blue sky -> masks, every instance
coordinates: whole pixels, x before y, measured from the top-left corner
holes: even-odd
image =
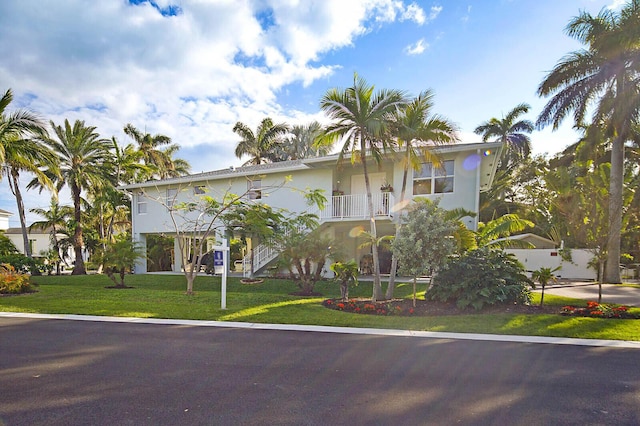
[[[435,93],[435,111],[460,125],[463,142],[479,142],[472,129],[491,117],[500,117],[522,101],[533,106],[528,118],[534,120],[546,101],[534,93],[542,80],[563,55],[581,47],[562,32],[568,21],[582,9],[596,15],[603,7],[620,8],[622,0],[488,0],[480,1],[322,0],[99,0],[5,0],[0,3],[0,91],[14,90],[14,102],[10,108],[27,108],[58,124],[79,119],[97,128],[104,138],[116,137],[122,144],[130,142],[122,130],[128,122],[148,132],[168,135],[182,147],[178,155],[192,163],[194,173],[243,163],[232,154],[238,139],[231,130],[237,120],[254,127],[266,116],[293,124],[325,119],[317,104],[328,88],[349,86],[356,71],[378,88],[396,88],[415,94],[430,87]],[[577,139],[568,120],[556,133],[547,128],[532,135],[534,153],[555,153]],[[15,201],[6,181],[0,182],[0,208],[16,213]],[[26,208],[48,207],[48,194],[26,193]],[[17,214],[11,218],[11,226],[18,226]],[[38,218],[30,214],[29,222]]]

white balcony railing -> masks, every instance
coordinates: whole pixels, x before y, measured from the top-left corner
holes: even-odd
[[[369,219],[369,213],[366,194],[357,194],[355,195],[348,195],[332,196],[330,200],[330,205],[320,212],[320,221],[336,221],[344,219]],[[390,217],[392,212],[391,209],[394,203],[394,198],[392,193],[382,193],[372,194],[373,208],[375,217],[383,216]]]

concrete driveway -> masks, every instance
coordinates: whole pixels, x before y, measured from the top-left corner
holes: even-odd
[[[561,285],[547,286],[545,290],[545,294],[550,294],[592,301],[598,301],[598,283],[583,283],[574,283]],[[602,303],[609,303],[622,304],[632,306],[640,306],[640,288],[610,284],[602,284]],[[540,292],[539,287],[535,292]]]

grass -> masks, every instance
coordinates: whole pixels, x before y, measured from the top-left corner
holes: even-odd
[[[199,276],[194,285],[195,296],[185,296],[186,284],[184,277],[172,275],[135,275],[126,277],[126,284],[135,288],[127,289],[105,289],[113,283],[104,276],[92,275],[88,276],[44,276],[31,278],[39,285],[37,293],[5,297],[0,297],[0,311],[17,312],[74,314],[151,318],[163,318],[338,326],[472,333],[506,334],[620,340],[640,340],[640,320],[622,320],[570,317],[548,314],[535,315],[525,314],[478,314],[454,316],[406,317],[359,315],[327,309],[321,306],[322,299],[339,297],[338,285],[331,282],[320,282],[316,288],[324,297],[297,297],[288,294],[298,290],[294,283],[286,280],[266,280],[261,284],[251,285],[241,284],[237,278],[229,278],[227,290],[227,310],[220,309],[220,277]],[[584,305],[584,301],[545,294],[545,305]],[[371,283],[363,283],[350,291],[350,297],[371,297]],[[410,297],[411,285],[401,283],[396,290],[396,297]],[[534,303],[539,302],[539,295],[534,294]]]

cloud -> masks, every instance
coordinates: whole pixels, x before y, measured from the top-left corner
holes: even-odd
[[[123,125],[128,122],[155,132],[172,129],[174,140],[184,146],[206,143],[223,144],[231,136],[230,131],[210,133],[212,121],[227,124],[252,116],[299,114],[295,111],[283,111],[276,101],[277,93],[288,85],[299,83],[304,87],[331,75],[339,65],[317,63],[321,55],[353,44],[355,39],[367,33],[372,22],[392,22],[397,19],[424,20],[424,11],[414,3],[407,6],[396,0],[369,0],[346,2],[339,0],[308,1],[212,2],[181,0],[178,8],[169,0],[136,0],[112,2],[57,1],[55,7],[41,7],[39,0],[25,0],[18,2],[4,2],[0,7],[0,47],[4,53],[0,65],[0,79],[18,94],[33,94],[32,98],[24,105],[58,122],[65,118],[80,119],[97,124],[101,133],[119,135]]]
[[[427,47],[428,49],[429,45],[429,44],[425,42],[424,38],[422,38],[415,43],[407,46],[404,48],[404,52],[408,55],[418,55],[424,52]]]
[[[430,10],[429,19],[429,21],[434,21],[443,9],[443,7],[441,6],[432,6]]]
[[[466,13],[461,19],[461,21],[465,23],[469,21],[472,8],[472,7],[473,6],[469,5],[467,7]]]
[[[607,6],[607,9],[613,10],[618,9],[625,5],[627,2],[628,4],[628,0],[613,0],[611,4]]]

